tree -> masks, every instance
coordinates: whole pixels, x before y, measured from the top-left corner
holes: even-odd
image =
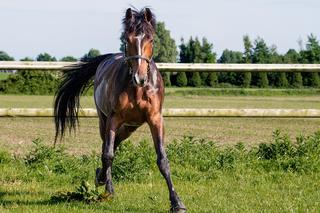
[[[200,77],[199,72],[194,72],[193,71],[192,76],[189,82],[190,82],[190,86],[196,87],[200,87],[202,84],[201,78]]]
[[[185,43],[183,39],[181,39],[181,43],[179,47],[180,49],[180,62],[183,63],[215,63],[216,59],[216,54],[212,51],[213,47],[213,45],[205,38],[202,39],[201,43],[198,38],[192,39],[194,38],[190,37],[189,41]],[[187,75],[188,80],[188,84],[193,86],[195,85],[199,85],[198,81],[200,77],[200,85],[210,85],[208,86],[216,85],[216,83],[208,83],[211,82],[215,82],[211,80],[214,79],[218,79],[215,77],[216,73],[203,73],[199,74],[189,73]]]
[[[320,88],[320,81],[319,74],[316,72],[312,72],[311,75],[311,84],[310,86],[318,88],[319,86]]]
[[[306,46],[306,50],[304,50],[300,51],[300,62],[305,63],[320,63],[320,47],[319,42],[316,37],[312,33],[309,37],[308,35],[308,40]],[[310,86],[315,87],[319,87],[320,85],[319,74],[314,72],[312,73],[305,73],[303,76],[303,78],[304,84]]]
[[[66,56],[62,58],[61,57],[60,61],[69,62],[76,62],[77,60],[75,57],[71,56]]]
[[[269,85],[273,86],[282,87],[288,87],[289,85],[287,77],[287,73],[283,72],[270,72],[272,73],[268,73],[268,75]],[[269,47],[270,55],[270,63],[279,64],[283,63],[284,61],[284,56],[278,54],[276,45],[271,45],[273,46]]]
[[[242,63],[243,61],[243,55],[241,52],[225,49],[222,54],[220,58],[218,59],[218,63]],[[221,72],[218,79],[219,79],[219,82],[229,83],[235,85],[241,85],[243,80],[242,79],[243,74],[242,73],[232,72]]]
[[[253,46],[252,43],[248,35],[245,35],[243,38],[244,50],[243,59],[244,63],[252,63],[253,49],[252,50]]]
[[[156,34],[154,40],[154,48],[153,59],[157,62],[175,63],[177,60],[177,56],[178,52],[177,51],[177,47],[175,43],[175,40],[171,37],[170,32],[170,31],[166,29],[165,24],[164,22],[157,22],[156,29]]]
[[[258,37],[255,41],[255,45],[252,58],[253,63],[270,63],[270,59],[271,57],[269,49],[266,44],[264,40],[262,38]],[[256,85],[260,87],[268,87],[269,83],[268,79],[267,74],[266,72],[260,72],[256,75],[254,75]]]
[[[293,75],[291,83],[292,87],[299,88],[303,87],[303,81],[302,76],[300,72],[294,72]]]
[[[218,63],[242,63],[243,61],[243,55],[242,53],[238,51],[234,51],[226,49],[225,49],[222,54],[220,58],[218,59]]]
[[[243,62],[249,64],[247,63],[252,63],[252,58],[253,52],[252,48],[253,48],[251,41],[248,35],[246,35],[243,37],[244,51],[243,58]],[[242,86],[246,88],[250,87],[252,75],[251,72],[244,72],[243,75],[243,81]]]
[[[21,61],[34,61],[34,59],[30,57],[25,57],[21,59],[19,60]]]
[[[177,76],[176,77],[176,83],[178,87],[183,87],[187,86],[188,82],[187,77],[185,72],[178,72]]]
[[[164,85],[170,87],[171,85],[170,73],[168,72],[163,72],[165,73],[161,73],[163,79]]]
[[[177,51],[177,47],[175,43],[175,40],[171,37],[170,32],[170,31],[166,29],[165,24],[164,22],[157,22],[156,28],[156,32],[154,40],[154,47],[153,58],[155,62],[159,62],[174,63],[177,61],[177,56],[178,52]],[[163,79],[166,86],[171,86],[171,82],[170,79],[171,73],[167,72],[168,73],[162,73]]]
[[[46,53],[41,53],[37,56],[36,61],[57,61],[56,58],[45,52]]]
[[[10,56],[5,52],[4,51],[0,51],[0,61],[14,61],[14,58]]]
[[[289,85],[286,74],[285,72],[281,72],[281,74],[280,72],[277,80],[275,86],[282,87],[288,87]]]
[[[293,87],[297,88],[301,88],[303,86],[303,82],[301,73],[299,72],[294,72],[292,73],[288,73],[288,78],[289,84]],[[299,53],[295,50],[293,49],[289,49],[285,55],[284,55],[283,59],[284,63],[298,63],[300,58],[300,57]]]
[[[88,53],[85,54],[81,59],[81,61],[88,61],[88,60],[96,57],[100,55],[101,55],[100,51],[96,49],[92,48],[91,48]]]
[[[208,76],[207,81],[207,85],[212,86],[210,87],[214,87],[217,86],[218,82],[218,77],[216,73],[215,72],[211,72]]]
[[[304,56],[305,61],[307,61],[309,63],[320,63],[320,47],[319,42],[316,37],[312,33],[309,37],[308,35],[308,40],[306,46],[306,48]]]

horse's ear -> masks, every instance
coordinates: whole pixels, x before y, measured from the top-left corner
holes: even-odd
[[[153,15],[150,9],[149,8],[145,8],[144,15],[146,21],[150,23],[152,21],[153,17]]]
[[[133,20],[133,16],[131,8],[128,8],[126,11],[126,13],[125,18],[126,22],[131,22]]]

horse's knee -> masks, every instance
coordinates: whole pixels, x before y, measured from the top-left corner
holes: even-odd
[[[112,152],[104,152],[102,155],[102,160],[108,162],[112,162],[112,161],[114,157],[114,153]]]

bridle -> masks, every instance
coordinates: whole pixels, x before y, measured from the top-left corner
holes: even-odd
[[[141,55],[135,55],[133,56],[125,56],[124,60],[126,63],[130,60],[135,59],[141,59],[145,60],[148,64],[150,64],[151,59],[149,59]]]
[[[145,60],[148,64],[147,71],[147,75],[149,74],[150,70],[150,65],[152,58],[150,58],[150,59],[141,55],[139,55],[127,56],[127,44],[125,44],[125,49],[124,54],[125,52],[124,61],[127,66],[128,66],[129,70],[129,74],[132,75],[133,73],[131,64],[128,62],[131,60],[137,59],[141,59]]]

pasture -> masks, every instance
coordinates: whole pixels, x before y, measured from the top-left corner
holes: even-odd
[[[320,119],[312,118],[182,118],[165,118],[166,140],[168,153],[172,168],[173,180],[180,195],[190,212],[316,212],[320,209],[319,176],[319,148],[320,140],[319,133]],[[54,135],[54,127],[52,118],[9,118],[0,118],[0,165],[1,169],[0,180],[0,212],[100,212],[104,211],[115,212],[167,212],[169,208],[167,190],[155,162],[156,156],[152,147],[151,137],[147,125],[143,126],[130,137],[129,141],[124,142],[115,159],[115,184],[116,196],[104,202],[95,202],[96,190],[93,186],[94,169],[99,165],[98,153],[100,153],[101,143],[98,133],[98,125],[97,118],[80,118],[80,131],[74,136],[67,135],[58,147],[64,146],[64,151],[51,149]],[[176,89],[168,89],[164,107],[179,108],[261,108],[320,108],[319,95],[241,96],[196,96],[174,95]],[[0,107],[52,107],[52,96],[22,96],[0,95]],[[79,188],[85,199],[93,200],[93,202],[66,200],[71,192],[79,192]],[[82,107],[94,107],[92,97],[82,97]],[[86,181],[90,184],[89,188],[83,187],[82,181]]]

